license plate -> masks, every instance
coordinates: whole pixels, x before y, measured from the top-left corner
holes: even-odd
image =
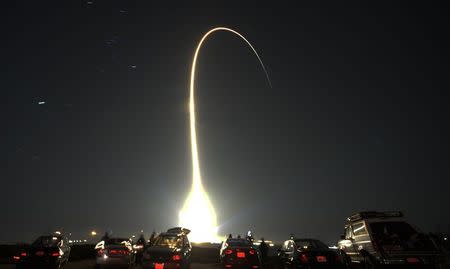
[[[326,256],[316,256],[316,258],[317,262],[322,263],[327,262],[327,260]]]
[[[44,256],[45,252],[44,254],[44,251],[38,251],[34,254],[36,254],[36,256]]]
[[[237,252],[237,257],[240,258],[245,258],[245,252]]]
[[[155,263],[155,269],[163,269],[164,267],[164,263]]]

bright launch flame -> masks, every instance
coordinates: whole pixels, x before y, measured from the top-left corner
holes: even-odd
[[[202,45],[208,36],[214,32],[219,31],[225,31],[230,32],[236,35],[246,42],[252,50],[258,59],[266,75],[269,85],[271,86],[270,80],[264,65],[260,57],[257,52],[248,40],[238,32],[232,29],[223,27],[218,27],[212,29],[205,34],[199,42],[194,55],[191,69],[190,84],[190,97],[189,104],[190,122],[191,142],[193,177],[193,181],[191,190],[186,200],[182,209],[179,213],[179,226],[188,228],[192,231],[189,235],[191,241],[196,242],[216,242],[221,241],[221,237],[216,234],[218,229],[216,215],[214,208],[210,201],[208,196],[202,185],[197,145],[197,141],[195,119],[195,111],[194,90],[197,58]]]

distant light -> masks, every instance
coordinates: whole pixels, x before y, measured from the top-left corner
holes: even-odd
[[[138,67],[135,65],[131,65],[129,66],[133,69],[136,69]]]
[[[94,236],[98,235],[97,234],[95,230],[93,230],[92,232],[91,230],[91,235]]]
[[[61,235],[61,232],[59,231],[55,231],[55,234]]]
[[[444,237],[444,241],[448,240],[447,239],[447,237]]]
[[[52,237],[52,240],[57,240],[59,238],[55,237]]]
[[[73,243],[73,241],[71,240],[69,240],[69,243]]]
[[[135,238],[137,236],[133,235],[132,234],[132,238]]]
[[[43,105],[47,103],[44,101],[39,101],[38,103],[39,105]]]
[[[105,253],[103,256],[104,259],[107,259],[108,257]]]

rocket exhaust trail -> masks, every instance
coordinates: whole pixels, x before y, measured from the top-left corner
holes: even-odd
[[[220,241],[217,231],[217,223],[215,211],[206,192],[205,192],[202,184],[198,153],[196,129],[195,106],[194,94],[196,69],[197,59],[201,48],[205,40],[214,32],[221,31],[231,32],[241,38],[251,48],[261,65],[266,76],[269,86],[272,87],[271,82],[266,69],[258,53],[249,41],[242,35],[238,32],[232,29],[224,27],[218,27],[210,30],[202,37],[197,46],[193,58],[190,77],[190,95],[189,104],[190,126],[191,143],[192,159],[193,177],[192,187],[187,199],[182,209],[179,214],[179,225],[191,229],[190,239],[194,242],[211,242]]]

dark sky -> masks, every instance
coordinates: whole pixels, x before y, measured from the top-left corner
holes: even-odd
[[[22,2],[10,1],[2,9],[1,92],[2,96],[1,167],[1,201],[0,242],[28,241],[38,234],[59,229],[84,237],[90,229],[111,230],[117,235],[129,235],[140,230],[162,230],[177,224],[178,214],[190,187],[191,169],[187,105],[190,64],[196,44],[208,29],[215,26],[231,26],[247,37],[260,53],[271,77],[273,89],[268,86],[259,63],[242,41],[228,33],[218,33],[205,44],[199,60],[197,92],[199,145],[204,184],[216,209],[222,233],[243,233],[250,229],[257,235],[281,241],[293,233],[299,236],[316,237],[330,243],[337,242],[347,215],[360,210],[403,210],[410,221],[426,231],[448,231],[450,227],[448,103],[449,99],[448,10],[438,6],[369,6],[313,4],[311,0],[291,6],[277,1],[267,6],[235,4],[224,6],[176,4],[159,7],[160,1],[91,1]]]

